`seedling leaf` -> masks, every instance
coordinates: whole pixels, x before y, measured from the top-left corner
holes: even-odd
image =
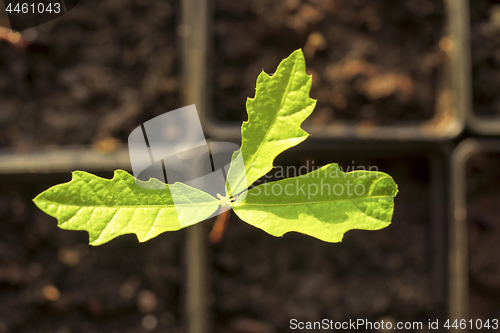
[[[240,150],[234,154],[241,154],[245,165],[245,174],[235,172],[241,168],[230,168],[228,175],[228,183],[232,184],[231,189],[231,194],[235,195],[242,191],[266,174],[273,168],[273,161],[283,151],[297,145],[306,139],[309,134],[300,128],[304,120],[311,114],[317,102],[309,97],[312,79],[306,72],[304,56],[301,50],[297,50],[280,63],[275,73],[271,76],[263,72],[258,76],[255,97],[247,99],[246,106],[249,120],[242,124],[242,142]]]
[[[233,206],[235,213],[244,221],[269,233],[274,236],[281,236],[288,232],[294,231],[306,234],[328,242],[340,242],[346,232],[353,229],[376,230],[389,226],[392,218],[394,206],[393,200],[397,193],[397,186],[389,175],[379,172],[357,171],[345,173],[340,170],[337,164],[330,164],[305,175],[256,186],[240,197]]]
[[[104,179],[83,171],[74,171],[71,182],[54,186],[37,196],[34,200],[35,204],[44,212],[58,219],[58,226],[63,229],[72,230],[88,230],[91,245],[99,245],[105,243],[118,236],[130,233],[136,234],[140,242],[144,242],[166,231],[174,231],[182,228],[177,215],[189,213],[190,225],[204,220],[214,213],[219,205],[218,200],[206,193],[181,183],[166,185],[155,178],[143,183],[144,187],[157,188],[152,190],[138,186],[134,177],[123,170],[116,170],[113,179]],[[177,195],[175,207],[170,190],[183,195]],[[166,190],[158,190],[158,183],[167,187]]]

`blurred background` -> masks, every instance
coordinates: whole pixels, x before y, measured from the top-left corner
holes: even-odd
[[[329,244],[295,233],[277,239],[231,216],[219,244],[205,244],[208,306],[204,332],[264,333],[290,331],[289,320],[309,321],[362,319],[395,323],[405,321],[426,323],[430,320],[446,320],[454,307],[468,319],[500,319],[499,196],[500,145],[493,141],[486,149],[472,145],[468,154],[459,154],[462,140],[481,140],[486,136],[467,128],[450,135],[444,143],[439,133],[449,131],[446,125],[474,117],[493,124],[500,115],[497,90],[500,85],[500,0],[424,0],[213,0],[208,4],[207,104],[202,107],[204,126],[209,137],[228,137],[223,126],[238,126],[246,119],[245,98],[254,96],[256,78],[262,70],[272,74],[282,59],[302,47],[313,82],[311,97],[319,101],[306,126],[313,134],[308,141],[277,158],[276,165],[321,165],[337,162],[344,167],[373,166],[391,175],[400,186],[392,225],[381,231],[349,231],[341,244]],[[89,247],[87,233],[58,230],[56,220],[40,212],[30,200],[48,187],[71,179],[70,170],[39,173],[35,164],[27,171],[21,167],[34,154],[57,153],[61,148],[94,150],[104,160],[113,160],[116,152],[126,151],[127,135],[146,120],[186,105],[183,40],[196,32],[182,18],[183,11],[203,11],[203,6],[184,7],[179,0],[84,0],[62,17],[18,34],[0,30],[0,333],[9,332],[187,332],[194,333],[186,306],[187,283],[186,230],[164,234],[141,245],[133,235],[123,236],[99,247]],[[426,140],[370,140],[369,132],[380,127],[388,133],[411,126],[429,134]],[[466,60],[466,92],[453,87],[457,52]],[[447,236],[461,225],[467,237],[462,244]],[[338,124],[355,130],[349,139],[337,136]],[[465,271],[448,269],[450,255],[465,266]],[[456,38],[471,35],[464,54]],[[453,105],[462,100],[460,93],[470,95],[471,105]],[[113,175],[106,167],[92,171],[109,178]],[[465,13],[457,26],[449,23],[457,21],[457,6]],[[8,161],[20,155],[19,171]],[[205,223],[206,243],[213,220]],[[450,289],[450,281],[459,281],[458,288]],[[461,219],[455,208],[468,212]],[[469,109],[467,118],[458,109]],[[328,133],[316,138],[314,132]],[[463,198],[462,206],[453,200]]]

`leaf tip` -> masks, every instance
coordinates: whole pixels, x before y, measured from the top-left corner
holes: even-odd
[[[84,171],[76,170],[72,172],[72,176],[75,177],[75,176],[79,177],[87,172]]]
[[[39,206],[41,205],[40,198],[40,197],[43,193],[43,192],[39,194],[34,198],[32,199],[33,203],[39,208],[42,208]]]
[[[105,243],[106,242],[100,242],[97,240],[91,241],[89,238],[89,245],[94,246],[94,247],[99,246]]]
[[[292,52],[290,56],[297,56],[303,58],[304,58],[304,54],[303,53],[302,48],[300,48]]]
[[[127,171],[120,169],[118,169],[114,171],[114,173],[115,177],[117,175],[121,175],[125,174],[130,175]]]

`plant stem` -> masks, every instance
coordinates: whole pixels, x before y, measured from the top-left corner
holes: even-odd
[[[217,218],[209,235],[209,240],[211,244],[216,244],[220,243],[221,239],[222,239],[227,222],[230,216],[231,210],[228,210],[224,212],[217,216]]]

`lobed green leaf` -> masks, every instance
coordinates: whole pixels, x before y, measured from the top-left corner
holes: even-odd
[[[244,165],[245,174],[237,171],[244,168],[231,168],[228,173],[228,184],[231,184],[231,194],[235,195],[246,189],[257,180],[269,172],[273,167],[273,161],[280,153],[304,141],[310,135],[300,127],[304,120],[311,114],[317,102],[309,97],[312,80],[311,76],[307,75],[304,56],[301,50],[297,50],[280,63],[275,73],[271,76],[263,72],[258,76],[255,97],[247,100],[246,106],[249,120],[242,124],[242,142],[240,150],[234,155],[241,154]]]
[[[239,198],[233,206],[235,213],[244,221],[269,233],[274,236],[281,236],[288,232],[294,231],[306,234],[328,242],[340,242],[346,232],[353,229],[376,230],[389,226],[392,218],[394,206],[394,198],[397,193],[397,186],[389,175],[380,172],[358,171],[347,173],[342,172],[337,164],[330,164],[305,175],[256,186]]]
[[[206,193],[181,183],[170,185],[163,184],[158,179],[151,179],[147,182],[142,182],[143,187],[137,186],[135,177],[122,170],[116,170],[113,179],[104,179],[83,171],[75,171],[70,182],[54,186],[37,196],[33,201],[41,210],[57,219],[59,228],[70,230],[84,230],[89,232],[89,241],[91,245],[99,245],[105,243],[118,236],[130,233],[136,234],[140,242],[144,242],[166,231],[173,231],[204,220],[214,213],[219,207],[218,200]],[[171,191],[177,192],[175,206],[172,198]],[[182,215],[183,222],[190,221],[181,226],[178,215]],[[165,186],[165,190],[158,190],[159,184]]]

